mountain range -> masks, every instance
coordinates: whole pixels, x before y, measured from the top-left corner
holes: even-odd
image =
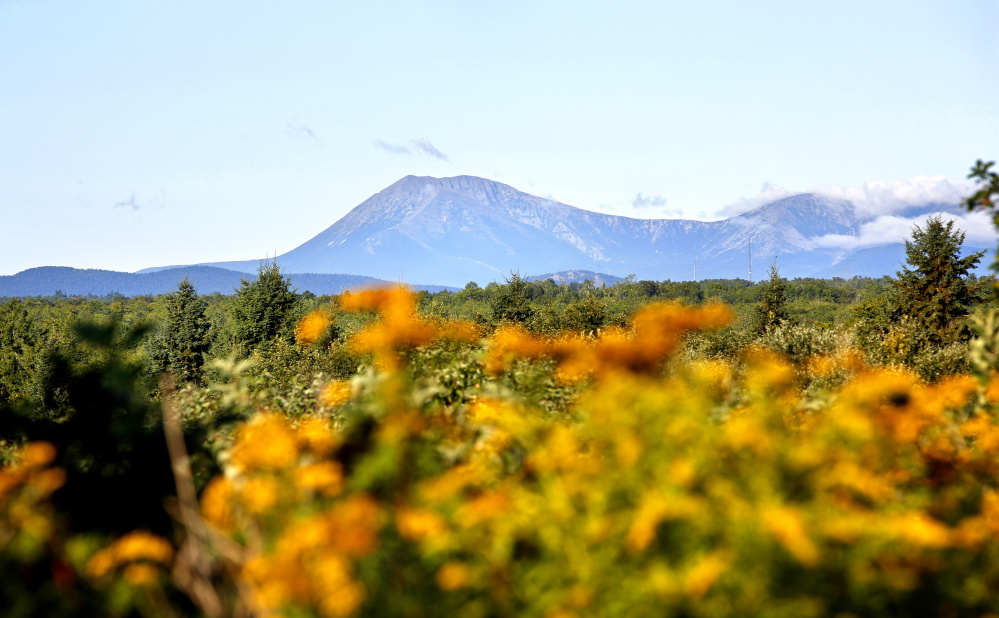
[[[291,273],[348,273],[386,279],[459,286],[469,282],[501,281],[514,270],[524,276],[580,270],[620,277],[635,274],[639,279],[688,280],[695,278],[749,278],[751,252],[755,279],[765,276],[768,263],[775,259],[784,277],[878,276],[895,274],[905,258],[902,242],[852,250],[821,245],[816,240],[827,236],[856,237],[865,221],[853,203],[812,193],[791,195],[723,220],[641,219],[593,212],[519,191],[505,184],[472,176],[443,178],[407,176],[361,203],[329,227],[296,248],[276,258],[282,268]],[[961,212],[957,204],[930,204],[906,209],[899,214],[910,218],[936,212]],[[209,264],[241,272],[255,272],[259,260]]]
[[[209,266],[189,266],[144,273],[133,273],[93,269],[78,269],[66,267],[43,267],[28,269],[14,275],[0,276],[0,298],[9,297],[50,296],[61,293],[67,296],[107,295],[138,296],[168,293],[177,289],[179,283],[186,277],[200,294],[231,294],[240,286],[243,279],[254,279],[246,273]],[[363,276],[335,274],[289,274],[288,278],[293,288],[300,292],[309,291],[317,295],[341,293],[346,290],[387,285],[391,282]],[[434,293],[446,288],[441,286],[414,286]]]
[[[629,275],[654,280],[765,278],[769,262],[775,261],[783,277],[841,277],[894,275],[905,260],[904,243],[888,241],[866,249],[858,240],[874,216],[861,214],[852,202],[812,193],[792,194],[722,220],[643,219],[592,212],[519,191],[505,184],[472,176],[442,178],[407,176],[366,200],[308,241],[275,259],[296,288],[320,294],[402,280],[427,290],[461,287],[471,280],[483,285],[517,272],[528,280],[550,278],[560,283],[588,280],[609,285]],[[67,294],[156,294],[176,289],[177,282],[187,275],[201,293],[230,293],[247,274],[256,274],[260,259],[144,269],[135,273],[50,267],[30,269],[12,276],[0,276],[0,296],[52,295],[58,289]],[[904,208],[894,214],[916,221],[932,213],[961,214],[960,205],[935,203]],[[965,243],[964,252],[992,248]]]

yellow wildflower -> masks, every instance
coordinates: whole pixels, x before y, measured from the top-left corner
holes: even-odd
[[[384,513],[382,507],[372,498],[364,494],[358,494],[350,497],[333,507],[326,516],[330,532],[329,546],[339,553],[350,556],[359,557],[370,553],[377,545],[379,531],[384,521]]]
[[[682,586],[685,595],[694,598],[702,597],[728,569],[730,564],[730,559],[727,553],[723,551],[716,551],[699,559],[686,573],[683,577]]]
[[[309,345],[316,342],[323,334],[331,323],[324,309],[320,309],[312,312],[307,315],[300,320],[297,325],[295,331],[296,342],[300,345]]]
[[[470,500],[461,506],[455,513],[455,520],[462,528],[470,528],[489,521],[506,512],[511,506],[511,499],[504,491],[490,491]]]
[[[439,587],[445,591],[453,591],[467,586],[471,580],[471,572],[466,564],[459,562],[448,562],[439,569],[436,574],[436,581]]]
[[[441,535],[447,531],[447,523],[439,514],[428,509],[405,507],[400,507],[395,514],[396,527],[401,537],[416,541]]]
[[[144,531],[133,531],[114,541],[110,546],[95,553],[87,563],[87,572],[93,577],[100,578],[106,576],[119,566],[142,561],[149,563],[157,563],[166,567],[172,563],[174,550],[167,540],[160,537]]]
[[[351,399],[352,393],[352,388],[350,383],[346,381],[332,381],[323,387],[319,396],[319,401],[322,406],[327,407],[336,407],[345,403]]]
[[[803,518],[797,510],[790,507],[776,506],[765,509],[761,515],[761,520],[766,530],[783,545],[785,549],[801,563],[807,566],[814,566],[820,560],[820,554],[818,549],[807,533]]]
[[[124,578],[129,584],[139,587],[147,587],[156,584],[159,580],[161,572],[159,568],[147,563],[137,563],[128,565],[124,570],[122,574]]]
[[[549,351],[544,341],[531,335],[522,327],[515,325],[502,325],[494,334],[490,341],[489,350],[485,360],[486,371],[496,374],[506,370],[515,359],[532,359],[541,357]]]
[[[943,548],[950,545],[950,531],[945,525],[923,513],[914,512],[893,519],[890,524],[890,533],[918,546],[937,548]]]
[[[28,443],[18,451],[18,463],[20,467],[29,469],[45,467],[53,462],[56,456],[56,449],[51,443],[41,441]]]
[[[232,507],[233,491],[231,484],[225,477],[219,476],[209,481],[202,493],[200,506],[202,515],[207,522],[224,531],[230,530],[234,523]]]
[[[400,362],[399,352],[406,348],[418,347],[432,341],[441,335],[440,329],[416,315],[416,296],[401,287],[366,291],[356,294],[345,294],[341,299],[341,306],[346,310],[375,310],[380,314],[381,320],[369,326],[351,338],[350,345],[354,352],[360,354],[374,353],[377,364],[387,371],[395,370]]]
[[[656,531],[660,523],[671,520],[691,518],[696,516],[703,510],[697,499],[686,495],[666,496],[655,490],[650,490],[643,496],[634,512],[632,523],[625,538],[626,547],[633,552],[644,551],[656,537]]]
[[[999,403],[999,372],[992,371],[984,394],[987,401],[992,404]]]
[[[29,485],[42,496],[47,496],[64,485],[66,480],[66,472],[61,468],[50,468],[52,469],[41,470],[34,473],[29,477]]]
[[[325,496],[332,496],[341,492],[343,485],[343,474],[341,466],[335,462],[325,461],[301,466],[295,469],[295,484],[301,490],[317,491]]]
[[[259,414],[242,426],[232,453],[232,461],[245,470],[278,470],[286,468],[297,460],[299,454],[296,437],[283,418],[275,414]]]
[[[256,476],[246,480],[241,489],[240,495],[243,503],[250,512],[258,515],[268,512],[276,506],[279,500],[281,487],[277,480],[268,476]]]
[[[314,566],[311,570],[314,582],[315,593],[318,597],[318,604],[321,615],[333,618],[342,618],[353,614],[363,602],[367,592],[362,584],[353,579],[350,572],[350,564],[347,559],[334,553],[324,553],[316,558]]]
[[[316,456],[321,457],[329,456],[338,446],[338,440],[327,418],[311,416],[303,419],[299,424],[296,431],[301,446]]]
[[[751,352],[748,357],[748,366],[746,370],[745,383],[750,391],[758,395],[769,396],[785,394],[793,384],[794,372],[790,364],[769,351],[757,349]]]

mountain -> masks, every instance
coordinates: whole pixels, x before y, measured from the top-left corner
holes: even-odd
[[[209,266],[189,266],[144,273],[131,273],[91,269],[77,269],[66,267],[44,267],[28,269],[14,275],[0,276],[0,297],[50,296],[60,292],[69,296],[75,296],[119,294],[125,296],[133,296],[168,293],[176,290],[180,281],[187,277],[199,294],[221,293],[231,295],[243,279],[253,279],[250,274]],[[384,285],[390,282],[363,276],[334,274],[289,274],[289,279],[293,288],[301,292],[310,291],[316,294],[339,294],[345,290]],[[446,289],[440,286],[415,286],[433,292]]]
[[[607,286],[612,286],[625,279],[607,274],[584,270],[570,270],[556,273],[549,273],[528,277],[527,281],[541,281],[549,279],[560,285],[576,283],[582,283],[588,280],[596,287]]]
[[[695,259],[697,279],[747,277],[751,243],[756,279],[764,277],[768,262],[775,257],[784,276],[819,276],[832,271],[853,275],[894,274],[900,262],[864,259],[865,251],[817,247],[815,239],[824,235],[857,236],[863,223],[852,203],[809,193],[790,196],[727,219],[709,222],[673,219],[638,219],[592,212],[522,192],[504,184],[472,176],[441,178],[408,176],[369,198],[315,237],[276,259],[286,272],[353,273],[388,280],[418,281],[460,286],[468,282],[500,281],[514,269],[524,276],[574,270],[589,270],[619,277],[635,274],[639,279],[686,280],[694,278]],[[210,264],[232,270],[255,273],[258,260]],[[933,205],[929,208],[952,210],[955,206]],[[893,252],[867,251],[869,257]]]

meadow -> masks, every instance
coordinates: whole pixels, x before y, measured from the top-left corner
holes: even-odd
[[[276,265],[265,265],[232,296],[199,296],[188,284],[163,297],[11,299],[0,305],[0,604],[7,616],[539,616],[984,616],[999,613],[999,315],[993,296],[994,280],[970,276],[957,231],[931,219],[915,237],[909,265],[896,278],[784,281],[775,266],[768,281],[657,282],[627,280],[611,288],[525,281],[513,272],[506,283],[433,294],[394,288],[323,297],[292,291]]]

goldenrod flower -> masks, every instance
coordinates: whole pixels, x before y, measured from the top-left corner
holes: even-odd
[[[298,459],[299,453],[295,435],[284,420],[275,414],[259,414],[242,427],[232,453],[233,462],[246,470],[280,470],[289,466]]]
[[[449,562],[442,566],[436,573],[436,581],[439,587],[445,591],[453,591],[467,586],[471,580],[471,572],[466,564],[459,562]]]
[[[339,464],[335,462],[326,461],[300,466],[295,471],[295,484],[301,490],[316,491],[327,496],[332,496],[340,493],[343,487],[343,473]]]
[[[231,529],[234,524],[233,507],[234,491],[226,477],[220,476],[212,479],[206,486],[202,493],[200,506],[202,515],[206,521],[218,528],[227,531]]]
[[[401,507],[395,512],[396,527],[401,537],[411,540],[417,541],[444,534],[447,529],[446,521],[435,512],[427,509]]]
[[[158,583],[162,571],[156,566],[146,563],[136,563],[126,566],[122,574],[123,578],[131,585],[141,587],[147,587]]]
[[[324,386],[319,396],[319,402],[324,407],[336,407],[345,403],[351,399],[352,393],[352,388],[349,382],[345,381],[333,381]]]
[[[364,586],[352,578],[350,571],[350,564],[347,559],[334,553],[329,553],[317,557],[312,571],[320,613],[331,618],[343,618],[352,614],[359,608],[366,595]]]
[[[55,459],[57,453],[55,447],[50,443],[41,441],[28,443],[18,451],[17,459],[20,467],[32,469],[44,467],[52,463]]]
[[[166,539],[144,531],[133,531],[119,538],[106,548],[99,551],[90,558],[87,565],[87,573],[98,579],[107,575],[119,566],[140,562],[159,564],[164,567],[169,567],[173,560],[174,550]]]
[[[324,309],[319,309],[308,314],[299,321],[296,327],[295,332],[296,342],[300,345],[309,345],[316,342],[323,334],[331,323],[329,317]]]
[[[276,506],[280,498],[281,487],[277,480],[268,476],[254,476],[244,482],[240,492],[241,501],[251,513],[258,514],[266,513]]]
[[[718,579],[722,575],[729,569],[730,559],[726,551],[717,551],[700,558],[684,576],[682,586],[684,592],[687,596],[695,598],[702,597]]]
[[[776,506],[765,509],[761,515],[761,520],[766,531],[779,541],[790,554],[801,563],[807,566],[815,566],[819,561],[821,556],[817,547],[807,533],[804,520],[800,513],[794,508],[782,506]]]

